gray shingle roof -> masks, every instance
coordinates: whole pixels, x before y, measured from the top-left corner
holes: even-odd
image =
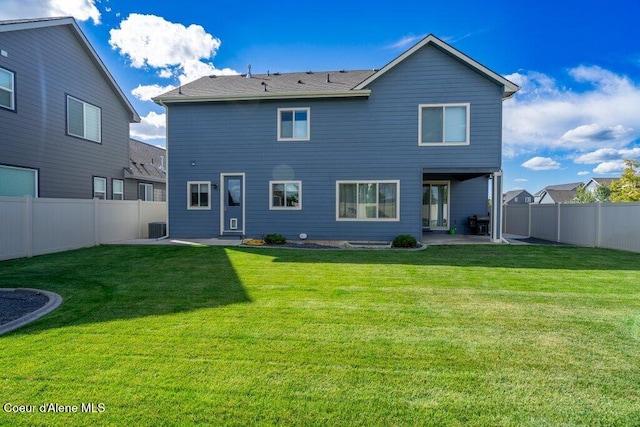
[[[562,190],[548,189],[547,193],[555,203],[566,203],[572,201],[576,197],[577,191],[575,190]]]
[[[250,79],[243,75],[219,76],[209,76],[203,77],[166,93],[157,98],[174,97],[183,97],[187,99],[191,97],[209,97],[213,98],[236,97],[259,97],[271,95],[291,95],[307,93],[333,93],[350,91],[360,83],[375,73],[375,70],[354,70],[346,71],[339,71],[305,72],[285,73],[253,74]]]
[[[166,149],[141,142],[134,139],[130,139],[130,162],[126,177],[142,180],[152,180],[158,182],[164,182],[166,179]]]

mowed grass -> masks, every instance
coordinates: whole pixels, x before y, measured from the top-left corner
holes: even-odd
[[[330,425],[359,426],[488,425],[493,426],[640,425],[640,254],[572,247],[484,245],[431,247],[422,251],[342,251],[159,246],[153,247],[106,246],[0,263],[0,287],[35,287],[58,292],[65,300],[58,310],[22,329],[0,337],[0,425]],[[38,412],[40,404],[77,405],[79,413]],[[35,406],[35,413],[5,413],[5,404]],[[80,412],[89,402],[97,412]]]

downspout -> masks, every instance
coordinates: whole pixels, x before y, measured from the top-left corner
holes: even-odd
[[[166,224],[165,235],[156,240],[164,240],[168,238],[170,233],[169,232],[169,164],[168,129],[168,119],[169,111],[167,106],[164,102],[160,100],[156,100],[155,102],[164,107],[166,112],[165,127],[165,148],[166,152],[165,159],[165,169],[166,173],[165,184],[166,214]]]

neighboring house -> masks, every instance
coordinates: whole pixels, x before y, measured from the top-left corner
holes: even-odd
[[[129,139],[130,153],[130,158],[129,167],[125,169],[125,180],[124,199],[129,200],[133,200],[138,199],[148,201],[166,201],[166,149],[148,144],[133,139]]]
[[[601,178],[597,177],[599,178],[592,178],[584,184],[585,186],[586,191],[587,191],[593,194],[599,186],[610,186],[612,182],[616,181],[620,178]]]
[[[565,203],[571,202],[576,196],[577,190],[584,184],[581,182],[575,182],[577,183],[560,184],[548,186],[538,192],[534,195],[535,203],[542,204]]]
[[[503,197],[503,204],[507,205],[522,204],[528,204],[533,202],[534,196],[527,191],[522,189],[514,190],[506,192]]]
[[[427,37],[379,70],[305,72],[203,77],[154,99],[167,108],[169,175],[169,235],[176,237],[246,236],[257,237],[274,232],[293,239],[304,233],[311,239],[387,240],[404,233],[420,238],[424,230],[447,230],[455,227],[459,233],[469,233],[467,217],[487,214],[487,190],[491,182],[493,239],[500,240],[502,181],[502,102],[520,88],[432,35]]]
[[[129,165],[129,123],[139,122],[140,118],[72,17],[22,20],[0,21],[0,196],[25,196],[56,198],[118,198],[124,189],[124,168]]]

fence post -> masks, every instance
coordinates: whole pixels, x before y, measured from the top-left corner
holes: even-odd
[[[137,199],[137,228],[138,232],[137,234],[137,238],[140,239],[142,238],[142,201],[141,199]]]
[[[24,240],[26,255],[29,258],[33,256],[33,200],[31,196],[25,196],[24,199],[25,208],[24,231]]]
[[[531,237],[532,216],[532,204],[534,203],[529,203],[528,206],[528,226],[527,237]]]
[[[557,203],[557,236],[556,241],[559,242],[560,242],[561,229],[561,203]]]
[[[94,218],[94,246],[96,246],[100,244],[100,224],[99,203],[99,199],[96,197],[93,198]]]
[[[601,202],[599,201],[597,202],[596,203],[596,218],[595,223],[596,221],[595,228],[596,228],[595,233],[596,231],[595,247],[597,248],[601,247]]]

